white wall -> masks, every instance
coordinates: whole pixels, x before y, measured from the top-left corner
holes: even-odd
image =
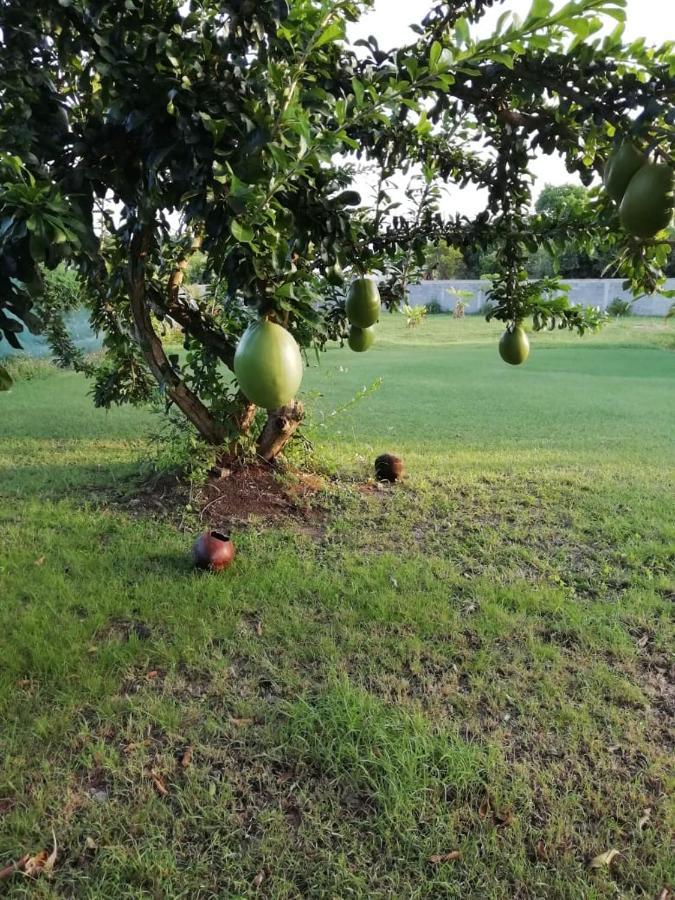
[[[477,313],[486,302],[486,294],[490,286],[489,282],[476,280],[450,280],[448,281],[425,281],[410,287],[408,301],[412,306],[425,305],[435,300],[445,309],[452,310],[458,297],[447,291],[452,288],[462,291],[470,291],[472,296],[464,298],[469,304],[467,313]],[[571,303],[586,306],[598,306],[604,311],[614,298],[631,299],[632,295],[622,288],[622,279],[581,279],[562,281],[570,286],[569,298]],[[633,303],[633,311],[634,315],[657,316],[665,316],[674,300],[658,294],[649,297],[645,297]],[[666,280],[666,290],[675,290],[675,278]]]

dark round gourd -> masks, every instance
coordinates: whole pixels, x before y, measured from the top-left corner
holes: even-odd
[[[207,530],[198,537],[193,546],[192,553],[194,565],[200,569],[214,571],[221,571],[230,566],[235,556],[235,547],[229,536],[215,530]]]
[[[404,475],[404,466],[401,458],[391,454],[381,454],[375,461],[375,473],[377,481],[387,481],[393,483],[399,480]]]

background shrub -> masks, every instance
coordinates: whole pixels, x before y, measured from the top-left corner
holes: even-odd
[[[632,315],[632,301],[616,297],[610,303],[607,308],[608,315],[615,317],[626,317]]]

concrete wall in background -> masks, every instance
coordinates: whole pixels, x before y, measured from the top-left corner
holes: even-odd
[[[486,301],[486,294],[490,286],[489,282],[474,280],[454,280],[450,281],[426,281],[410,287],[409,294],[409,304],[414,306],[425,305],[433,301],[438,301],[445,310],[452,310],[458,297],[452,293],[452,289],[471,292],[471,297],[461,297],[469,304],[466,313],[475,313],[479,311]],[[578,280],[562,280],[571,287],[569,297],[571,303],[586,306],[598,306],[604,311],[614,298],[631,299],[631,294],[622,289],[622,280],[606,279],[580,279]],[[661,295],[654,295],[637,301],[632,306],[634,315],[655,316],[664,316],[674,301]],[[675,279],[667,279],[666,290],[675,290]]]
[[[476,280],[454,280],[450,281],[426,281],[410,287],[408,302],[412,305],[425,305],[433,301],[438,301],[445,310],[452,310],[458,297],[449,290],[467,291],[471,293],[470,297],[462,298],[468,302],[467,313],[478,313],[486,301],[486,293],[490,286],[488,282]],[[583,305],[599,306],[603,311],[615,297],[630,299],[630,294],[622,290],[622,281],[605,279],[566,280],[571,287],[569,296],[571,302]],[[87,352],[101,348],[101,339],[94,335],[90,327],[87,312],[77,311],[67,316],[68,327],[76,345]],[[20,353],[36,356],[47,356],[50,351],[42,338],[25,331],[18,336],[24,348],[21,352],[12,350],[5,340],[0,341],[0,357]],[[639,300],[633,304],[634,315],[655,316],[664,316],[674,301],[659,294]],[[666,289],[675,290],[675,279],[669,279],[666,283]]]

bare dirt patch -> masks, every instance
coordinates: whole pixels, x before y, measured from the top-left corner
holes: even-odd
[[[319,532],[326,516],[325,499],[326,483],[320,476],[295,472],[279,473],[270,467],[262,466],[248,466],[232,469],[226,477],[211,477],[202,491],[200,519],[211,526],[226,529],[231,525],[248,524],[255,521],[271,524],[292,523],[304,530]]]

